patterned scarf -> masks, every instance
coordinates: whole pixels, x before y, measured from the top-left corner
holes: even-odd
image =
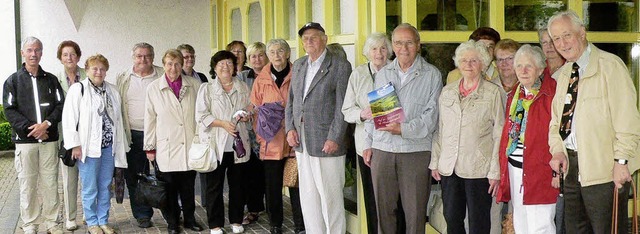
[[[515,90],[514,97],[512,100],[509,111],[509,130],[508,135],[509,137],[507,147],[507,155],[511,155],[516,149],[519,142],[523,144],[525,143],[525,136],[520,134],[526,130],[527,116],[530,107],[538,93],[541,85],[541,80],[539,77],[533,85],[529,94],[527,94],[523,85],[518,83],[518,87]]]

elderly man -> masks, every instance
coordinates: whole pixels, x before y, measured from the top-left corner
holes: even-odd
[[[326,50],[327,37],[322,26],[317,23],[311,22],[304,25],[298,33],[303,42],[303,46],[308,55],[302,57],[295,61],[293,67],[289,97],[285,112],[285,124],[288,144],[295,148],[299,171],[299,186],[301,197],[301,206],[307,233],[321,233],[342,234],[346,232],[346,224],[342,189],[345,181],[344,167],[345,163],[346,148],[344,142],[347,125],[342,114],[341,109],[351,71],[351,66],[347,60]]]
[[[391,123],[386,126],[375,130],[372,121],[367,122],[365,127],[368,134],[365,144],[366,149],[363,153],[365,163],[371,167],[372,178],[377,207],[380,233],[396,233],[396,221],[395,212],[399,196],[401,197],[406,221],[406,233],[425,233],[426,215],[426,209],[430,191],[431,180],[429,166],[431,155],[431,143],[438,124],[437,100],[442,88],[441,74],[436,67],[428,63],[419,55],[420,47],[420,37],[416,28],[409,24],[401,24],[394,29],[392,36],[393,50],[397,57],[392,63],[384,67],[376,74],[375,87],[379,88],[389,83],[394,86],[400,103],[403,108],[405,119],[399,123]]]
[[[137,174],[142,172],[149,173],[149,162],[143,149],[144,133],[144,117],[146,90],[149,84],[161,76],[164,72],[163,68],[158,66],[153,65],[154,55],[154,47],[147,43],[142,42],[134,45],[132,52],[133,64],[132,68],[117,75],[117,85],[122,102],[122,107],[125,130],[131,149],[127,154],[127,158],[128,168],[125,177],[130,198],[135,197],[135,193],[137,188]],[[148,228],[152,226],[151,219],[153,215],[153,211],[152,207],[137,203],[134,199],[130,199],[131,207],[134,218],[136,218],[139,227],[144,228]]]
[[[15,165],[20,187],[20,214],[23,224],[22,228],[25,233],[33,234],[37,233],[36,221],[41,214],[48,233],[64,233],[57,222],[59,209],[58,188],[58,172],[57,143],[59,135],[58,124],[61,120],[61,116],[64,102],[64,93],[56,77],[50,73],[44,71],[39,64],[43,51],[43,46],[40,40],[34,37],[28,37],[22,42],[21,52],[24,62],[19,70],[8,77],[4,84],[3,103],[6,117],[11,125],[13,131],[11,140],[16,143],[15,158]],[[42,206],[38,201],[38,190],[44,198]]]
[[[549,138],[550,152],[553,156],[550,165],[554,171],[564,170],[565,174],[565,222],[567,233],[610,233],[614,188],[620,195],[618,223],[618,233],[627,233],[627,196],[632,173],[638,169],[639,159],[636,155],[640,136],[640,117],[636,105],[636,91],[624,62],[617,56],[601,50],[587,41],[585,27],[574,11],[557,13],[549,19],[549,33],[558,52],[567,60],[567,64],[560,69],[555,97],[552,103],[552,118],[550,123]]]

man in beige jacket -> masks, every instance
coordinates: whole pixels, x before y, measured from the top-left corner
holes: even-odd
[[[601,50],[587,42],[585,28],[582,22],[573,11],[557,13],[549,19],[549,32],[556,49],[568,61],[559,71],[558,83],[552,106],[552,118],[550,123],[549,138],[550,152],[553,156],[550,165],[557,173],[561,168],[565,174],[565,223],[567,233],[610,233],[613,199],[612,190],[616,189],[622,200],[619,204],[618,229],[619,233],[627,233],[627,197],[631,175],[638,167],[637,147],[640,140],[640,115],[636,106],[637,94],[627,68],[619,57]]]

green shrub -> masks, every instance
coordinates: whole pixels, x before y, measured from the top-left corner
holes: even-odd
[[[2,105],[0,105],[0,123],[4,123],[9,121],[6,118],[4,109]]]
[[[15,149],[15,145],[11,140],[12,129],[9,123],[7,122],[2,122],[4,123],[0,123],[0,150],[8,150]]]

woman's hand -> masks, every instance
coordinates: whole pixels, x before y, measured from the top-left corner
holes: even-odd
[[[436,181],[440,181],[441,179],[441,175],[439,174],[439,170],[437,169],[435,169],[431,171],[432,178],[433,177]]]
[[[77,146],[72,149],[72,158],[74,159],[81,160],[82,157],[82,153],[81,146]]]
[[[370,148],[363,150],[363,158],[365,165],[371,167],[372,151],[372,149]]]
[[[372,115],[371,108],[369,107],[366,108],[361,110],[360,115],[361,122],[362,121],[368,120],[372,119]]]
[[[236,125],[233,123],[229,121],[222,121],[221,126],[224,129],[231,135],[235,137],[236,137]]]
[[[558,175],[554,177],[553,177],[551,182],[551,186],[554,188],[559,188],[560,186],[559,179],[559,175]]]
[[[491,194],[492,197],[495,197],[497,195],[499,184],[499,180],[489,179],[488,179],[490,186],[488,190],[488,193]]]

